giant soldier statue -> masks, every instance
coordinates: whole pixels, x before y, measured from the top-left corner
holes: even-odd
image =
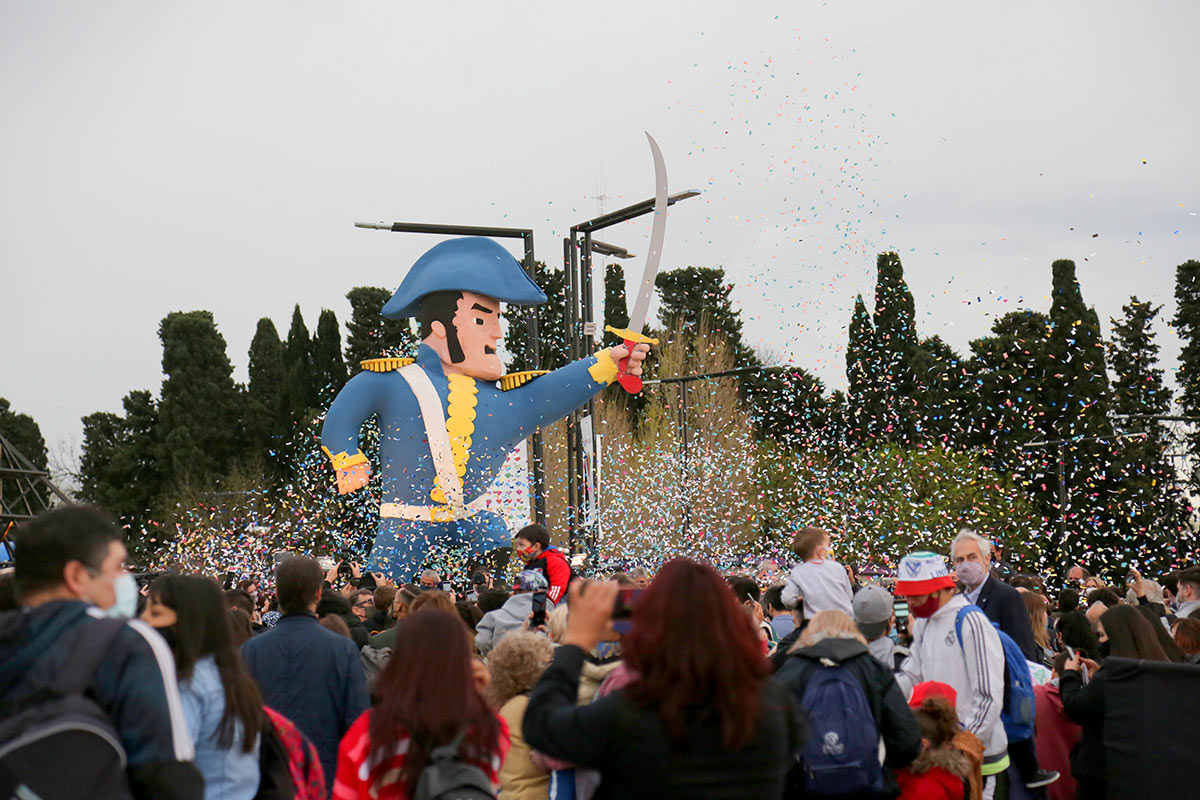
[[[322,445],[334,464],[340,493],[356,491],[367,483],[371,468],[359,445],[360,428],[371,415],[379,416],[382,487],[379,526],[368,567],[408,582],[421,567],[431,546],[464,547],[479,555],[511,545],[511,535],[500,516],[484,507],[484,497],[510,451],[536,430],[577,410],[618,376],[618,362],[628,357],[627,373],[637,376],[650,345],[643,342],[608,348],[551,372],[505,375],[496,351],[501,337],[501,302],[526,307],[543,303],[546,296],[507,250],[488,238],[472,237],[444,241],[418,259],[382,312],[387,319],[418,318],[422,343],[415,359],[383,358],[363,362],[364,370],[348,382],[329,407],[322,431]]]

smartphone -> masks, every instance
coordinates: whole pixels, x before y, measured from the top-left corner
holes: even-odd
[[[438,589],[443,592],[450,593],[452,592],[452,585],[450,581],[443,581],[438,584]]]
[[[530,622],[530,627],[534,628],[545,624],[546,618],[545,608],[547,596],[546,590],[538,590],[533,593],[532,600],[532,616]]]
[[[908,631],[909,615],[908,601],[903,598],[895,598],[893,605],[897,632],[901,635],[907,635]]]
[[[623,635],[629,633],[632,629],[632,617],[637,604],[644,590],[640,589],[626,588],[619,591],[614,603],[612,617],[614,630],[618,633]]]
[[[1087,684],[1089,680],[1089,673],[1086,665],[1081,662],[1080,661],[1080,667],[1081,679],[1084,684]],[[1076,658],[1076,651],[1068,645],[1064,645],[1065,651],[1068,655],[1068,659],[1072,660]]]

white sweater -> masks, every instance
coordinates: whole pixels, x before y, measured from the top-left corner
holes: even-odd
[[[1007,737],[1000,719],[1004,695],[1004,652],[998,635],[984,613],[969,613],[963,618],[961,647],[955,632],[955,619],[959,610],[968,603],[961,595],[957,595],[928,619],[914,618],[911,654],[896,677],[901,689],[910,696],[915,685],[927,681],[937,681],[953,687],[957,694],[956,709],[960,722],[983,741],[986,757],[1001,756],[1007,751]]]
[[[792,608],[799,597],[803,598],[805,619],[811,619],[820,611],[831,610],[841,610],[853,618],[852,593],[848,576],[844,567],[830,558],[802,562],[792,569],[782,591],[782,600],[785,606]]]

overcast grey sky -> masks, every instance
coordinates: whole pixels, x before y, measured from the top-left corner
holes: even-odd
[[[557,261],[568,225],[595,215],[601,187],[609,209],[651,196],[654,174],[642,130],[652,131],[664,150],[672,189],[699,188],[705,194],[672,209],[662,267],[721,266],[735,283],[750,339],[842,387],[846,329],[855,293],[871,293],[876,252],[897,249],[916,299],[921,335],[940,334],[962,351],[999,315],[1022,305],[1047,309],[1051,260],[1075,258],[1086,298],[1106,324],[1133,292],[1172,311],[1174,266],[1200,254],[1200,158],[1197,154],[1200,4],[1193,0],[1020,2],[610,2],[602,3],[202,2],[0,2],[0,289],[5,317],[0,346],[0,395],[38,420],[50,445],[80,441],[83,414],[113,409],[132,388],[158,390],[161,379],[157,322],[172,310],[212,310],[241,381],[256,320],[269,315],[285,335],[293,304],[300,303],[311,329],[322,306],[348,317],[344,293],[355,284],[395,287],[431,238],[354,229],[354,220],[406,220],[532,226],[541,258]],[[650,224],[646,217],[603,237],[643,255]],[[1170,367],[1179,346],[1164,322],[1159,328]]]

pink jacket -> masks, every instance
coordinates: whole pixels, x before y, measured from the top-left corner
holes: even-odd
[[[1036,732],[1035,739],[1039,763],[1043,769],[1058,771],[1062,777],[1047,788],[1049,800],[1072,800],[1075,796],[1076,782],[1071,773],[1070,762],[1070,751],[1081,737],[1081,727],[1068,719],[1065,714],[1057,682],[1034,686],[1036,705]]]

